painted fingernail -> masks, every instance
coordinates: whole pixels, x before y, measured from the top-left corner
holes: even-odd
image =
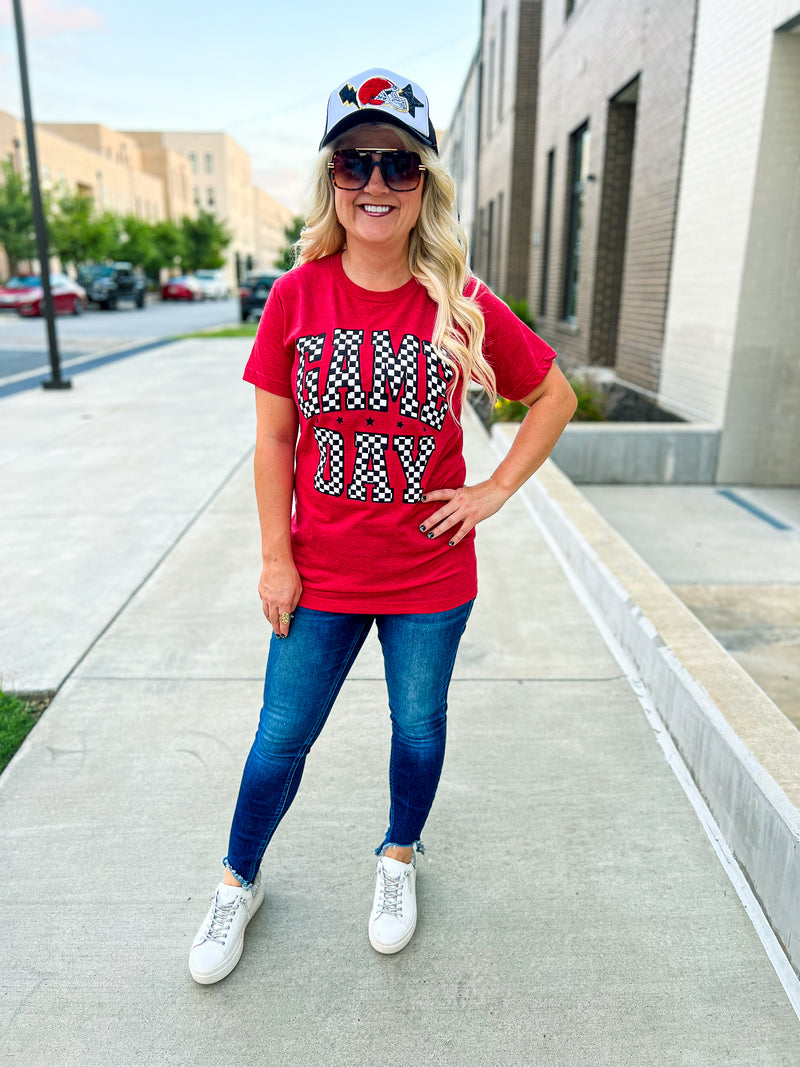
[[[421,533],[422,532],[425,532],[426,528],[425,525],[420,525],[419,529]]]
[[[433,532],[429,532],[427,535],[427,536],[429,539],[434,537],[434,533]]]
[[[449,546],[452,547],[454,546],[455,542],[451,540],[450,542],[449,540]]]
[[[426,500],[426,496],[424,495],[422,495],[420,499],[421,499],[422,502],[425,502]]]

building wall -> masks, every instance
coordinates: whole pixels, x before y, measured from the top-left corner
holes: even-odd
[[[538,79],[540,0],[485,0],[482,27],[480,71],[480,129],[477,220],[472,261],[476,272],[499,294],[520,299],[527,297],[529,257],[530,209]]]
[[[256,255],[256,241],[251,172],[249,155],[225,133],[189,132],[165,132],[161,134],[164,146],[175,150],[188,157],[191,165],[194,196],[197,207],[212,212],[227,223],[232,233],[232,241],[227,253],[228,259],[226,268],[231,285],[238,283],[236,261],[243,262]]]
[[[292,221],[292,212],[260,188],[252,187],[255,240],[255,250],[253,254],[253,268],[259,270],[268,270],[274,267],[276,259],[286,243],[284,231]]]
[[[154,223],[167,217],[163,183],[156,177],[140,169],[141,161],[137,145],[127,137],[116,141],[109,137],[114,132],[98,126],[67,126],[59,124],[36,125],[36,138],[40,180],[44,189],[65,188],[91,196],[98,208],[121,214],[133,213]],[[8,114],[0,111],[0,155],[18,159],[20,167],[27,168],[27,149],[23,122]],[[14,139],[20,142],[20,148],[14,147]],[[121,150],[122,145],[128,146],[126,151]]]
[[[478,189],[478,175],[479,89],[480,52],[473,57],[447,134],[440,141],[440,154],[442,163],[454,179],[456,190],[456,206],[461,225],[467,235],[470,254],[470,263],[474,261],[474,247],[476,236],[476,213]]]
[[[800,32],[777,31],[800,17],[798,0],[777,0],[768,6],[757,0],[742,0],[733,8],[723,0],[702,0],[698,22],[692,96],[689,109],[680,209],[677,222],[660,394],[664,402],[679,410],[723,425],[718,480],[782,485],[800,485],[800,300],[798,296],[800,233]]]
[[[686,106],[690,76],[696,0],[577,0],[569,18],[563,0],[543,0],[533,223],[533,244],[529,302],[537,317],[537,327],[571,365],[597,363],[615,367],[618,376],[643,390],[656,391],[659,377]],[[589,158],[582,184],[582,236],[575,316],[568,322],[563,314],[570,176],[568,172],[570,135],[586,122],[589,129]],[[625,142],[618,126],[624,115],[609,108],[612,100],[623,106],[632,88],[635,118],[632,136],[628,130],[630,181],[624,206],[627,216],[623,234],[600,209],[621,206],[620,161],[607,153],[609,126],[611,121],[618,151]],[[554,161],[547,285],[543,308],[542,289],[547,155],[553,151]],[[606,267],[623,248],[624,261],[620,277],[608,281]],[[613,196],[606,187],[610,180],[614,182]]]

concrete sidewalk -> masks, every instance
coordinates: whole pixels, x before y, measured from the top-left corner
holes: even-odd
[[[398,957],[377,956],[366,939],[374,848],[386,827],[389,724],[378,646],[368,641],[307,767],[303,786],[265,861],[267,896],[236,972],[215,987],[198,987],[187,974],[187,950],[217,879],[241,768],[256,724],[268,634],[257,597],[258,533],[251,485],[252,395],[239,379],[247,341],[187,341],[88,373],[69,396],[30,392],[1,402],[3,495],[1,671],[17,688],[61,690],[0,781],[0,846],[6,859],[2,896],[7,922],[0,982],[0,1062],[57,1065],[361,1065],[384,1059],[455,1065],[795,1065],[800,1026],[751,923],[661,750],[627,680],[518,499],[479,530],[480,595],[464,640],[452,687],[448,757],[420,863],[418,932]],[[465,418],[470,479],[484,477],[496,463],[475,420]]]

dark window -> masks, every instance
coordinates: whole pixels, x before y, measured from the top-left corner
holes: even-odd
[[[498,193],[497,202],[496,229],[497,234],[495,256],[494,283],[498,287],[504,275],[502,255],[503,255],[502,241],[503,233],[503,205],[504,195],[502,191]]]
[[[549,274],[551,239],[552,205],[553,193],[555,149],[548,151],[546,175],[544,219],[543,221],[540,302],[540,315],[545,316],[547,312],[547,298],[549,279]]]
[[[571,323],[576,323],[577,300],[583,235],[583,215],[589,152],[589,128],[587,122],[574,132],[570,138],[568,177],[568,218],[562,318]]]

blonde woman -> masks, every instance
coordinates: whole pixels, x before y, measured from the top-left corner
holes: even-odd
[[[348,79],[331,94],[314,186],[314,202],[299,244],[299,263],[273,286],[244,376],[256,389],[257,431],[255,478],[264,559],[258,589],[272,633],[259,728],[245,766],[221,882],[190,952],[190,974],[201,984],[216,982],[232,971],[241,955],[245,928],[263,900],[261,860],[277,827],[296,795],[307,754],[323,727],[339,690],[373,624],[382,646],[392,726],[389,821],[378,855],[369,941],[381,953],[396,953],[408,944],[416,927],[415,854],[436,793],[445,747],[447,692],[460,639],[476,595],[475,526],[498,510],[544,461],[575,409],[574,393],[553,362],[555,353],[466,270],[466,241],[453,213],[454,184],[440,165],[426,95],[417,83],[389,71],[375,68]],[[531,408],[508,454],[489,480],[466,486],[460,415],[470,380]]]

